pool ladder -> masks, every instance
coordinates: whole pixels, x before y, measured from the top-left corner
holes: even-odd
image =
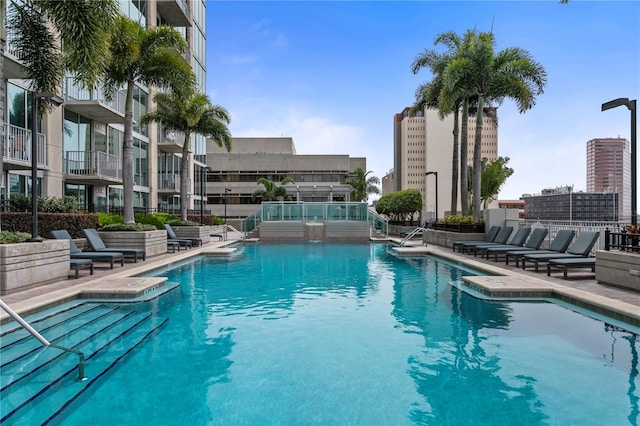
[[[34,337],[40,341],[44,346],[48,346],[68,352],[74,353],[79,356],[78,373],[77,381],[84,381],[87,379],[84,373],[84,367],[85,355],[80,351],[58,345],[52,344],[28,323],[18,314],[14,311],[4,302],[0,299],[0,306],[4,310]]]
[[[407,241],[411,240],[412,238],[413,237],[419,233],[427,232],[426,231],[426,229],[422,227],[418,227],[413,230],[401,240],[400,245],[400,246],[404,246],[405,245]]]

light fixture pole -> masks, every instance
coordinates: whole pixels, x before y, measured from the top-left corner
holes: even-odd
[[[425,173],[426,176],[430,175],[434,175],[435,177],[435,222],[437,222],[438,214],[438,172],[434,171],[430,171]]]
[[[37,186],[38,164],[38,134],[37,130],[38,114],[38,99],[46,100],[56,106],[62,105],[63,99],[50,92],[31,92],[31,153],[31,190],[32,212],[32,235],[28,242],[41,242],[44,240],[38,236]]]
[[[633,226],[637,225],[637,173],[636,130],[636,100],[631,100],[628,98],[619,98],[602,104],[602,111],[625,105],[631,111],[631,133],[630,137],[631,147],[631,222]]]
[[[227,194],[232,191],[228,188],[225,188],[224,197],[224,222],[226,226],[227,214]]]

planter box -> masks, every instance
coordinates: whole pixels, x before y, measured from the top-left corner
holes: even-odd
[[[167,235],[165,230],[154,230],[152,231],[100,231],[99,235],[107,247],[132,248],[144,249],[146,254],[147,259],[167,252]]]
[[[428,229],[427,232],[423,234],[423,240],[426,244],[430,244],[453,248],[453,244],[458,241],[483,241],[485,237],[485,233],[463,233]]]
[[[640,254],[617,251],[606,251],[600,250],[596,252],[596,280],[601,283],[611,285],[636,291],[640,291]]]
[[[5,295],[19,290],[23,290],[54,281],[67,280],[70,268],[70,252],[68,240],[46,240],[40,243],[0,244],[0,295]]]
[[[200,238],[203,244],[206,244],[210,242],[211,226],[171,226],[178,238]]]

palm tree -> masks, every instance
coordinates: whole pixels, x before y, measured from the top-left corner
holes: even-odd
[[[485,101],[494,99],[499,103],[507,97],[515,101],[520,114],[535,106],[536,96],[542,94],[546,83],[546,72],[542,66],[533,59],[529,52],[520,48],[508,48],[495,53],[495,39],[493,33],[480,33],[470,30],[465,35],[465,47],[447,66],[442,76],[444,84],[444,88],[441,94],[441,105],[445,110],[451,107],[459,97],[461,88],[465,88],[469,97],[477,95],[476,130],[474,143],[473,176],[473,187],[481,188],[481,149],[484,105]],[[480,220],[481,198],[480,191],[473,191],[473,215],[476,222]]]
[[[262,201],[275,201],[280,199],[289,201],[291,198],[287,193],[285,186],[288,183],[296,183],[291,177],[285,177],[278,185],[269,179],[262,177],[257,180],[257,185],[263,185],[264,189],[257,189],[252,195],[252,199],[255,200],[260,197]]]
[[[211,104],[207,95],[198,93],[181,95],[171,93],[159,92],[154,96],[154,100],[157,104],[157,109],[149,111],[140,118],[141,123],[147,124],[153,121],[160,122],[165,131],[179,131],[184,133],[185,139],[182,152],[180,182],[181,219],[187,221],[187,210],[188,202],[187,198],[189,181],[189,158],[191,153],[190,140],[192,134],[200,134],[215,141],[219,147],[224,146],[228,152],[232,148],[232,138],[227,126],[230,121],[229,113],[223,107]]]
[[[56,94],[60,92],[60,88],[65,72],[70,72],[77,82],[85,87],[91,87],[108,62],[108,32],[118,13],[118,2],[114,0],[81,0],[70,2],[64,2],[53,0],[35,0],[28,2],[17,2],[11,1],[7,18],[7,28],[12,35],[11,43],[23,65],[33,91],[39,93],[47,92]],[[5,1],[0,1],[0,30],[4,37],[5,11]],[[4,139],[4,105],[0,104],[0,141]],[[2,169],[3,144],[0,142],[0,192],[2,188],[3,167]],[[51,106],[44,102],[39,102],[39,112],[41,116]],[[3,38],[0,48],[3,58],[5,49],[5,39]],[[0,81],[4,81],[4,70],[0,65]],[[0,96],[4,100],[4,84]]]
[[[133,200],[134,171],[133,150],[133,91],[136,83],[158,88],[168,88],[177,94],[190,94],[195,86],[195,78],[190,66],[182,55],[185,51],[187,46],[186,42],[179,32],[168,26],[162,26],[146,29],[136,22],[124,16],[116,17],[110,45],[110,63],[107,68],[104,80],[104,93],[107,98],[112,97],[122,86],[126,88],[123,150],[122,156],[123,166],[123,210],[124,223],[134,223]]]
[[[351,201],[367,201],[369,194],[379,194],[380,190],[376,185],[380,184],[380,179],[375,176],[368,177],[371,171],[365,173],[364,169],[357,167],[354,172],[355,176],[347,179],[346,183],[350,185],[353,189],[351,193]]]

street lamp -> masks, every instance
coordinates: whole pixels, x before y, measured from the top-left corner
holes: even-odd
[[[434,171],[430,171],[425,173],[426,176],[430,175],[434,175],[435,177],[435,222],[437,222],[438,210],[438,172]]]
[[[64,100],[55,94],[48,92],[31,92],[31,168],[31,187],[32,209],[32,235],[28,242],[42,242],[43,240],[38,235],[37,191],[38,157],[37,123],[38,119],[38,100],[42,99],[52,104],[57,107],[63,104]]]
[[[637,164],[636,141],[636,100],[630,100],[627,98],[619,98],[602,104],[602,111],[614,108],[620,106],[626,106],[631,112],[631,133],[630,137],[631,141],[631,221],[632,225],[637,225]]]
[[[227,212],[227,194],[232,190],[228,188],[225,188],[224,197],[224,222],[226,226]]]

